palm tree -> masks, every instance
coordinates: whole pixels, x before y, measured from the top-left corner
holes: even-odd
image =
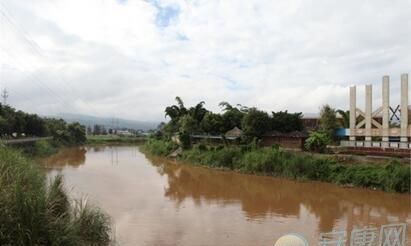
[[[350,112],[349,110],[345,111],[340,109],[338,111],[337,109],[337,113],[342,117],[342,127],[347,128],[349,128],[350,120]]]
[[[207,112],[207,108],[206,110],[203,106],[205,103],[204,101],[200,101],[195,107],[191,107],[189,110],[190,115],[198,122],[201,122]]]
[[[169,116],[173,121],[176,120],[177,120],[182,116],[186,114],[187,114],[187,110],[185,107],[183,102],[181,98],[177,96],[175,99],[177,101],[177,105],[174,105],[166,107],[165,112],[165,117]]]
[[[227,102],[223,101],[224,102],[220,102],[219,105],[222,109],[224,111],[231,111],[233,108],[233,106]]]
[[[185,115],[187,113],[187,109],[186,109],[182,100],[178,95],[175,99],[176,100],[179,107],[180,113],[181,115]]]

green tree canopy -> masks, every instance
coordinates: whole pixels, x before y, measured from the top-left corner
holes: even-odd
[[[201,129],[205,132],[211,134],[215,134],[215,135],[224,133],[224,125],[223,118],[220,114],[216,114],[211,112],[207,112],[201,122]]]
[[[253,137],[260,138],[263,134],[271,129],[270,125],[270,121],[271,121],[269,116],[266,112],[259,110],[255,108],[250,108],[247,113],[242,120],[242,129],[245,135],[249,137]]]
[[[179,131],[180,133],[184,133],[191,134],[198,133],[200,129],[199,128],[198,123],[194,117],[188,114],[183,116],[182,116],[179,121]]]
[[[345,128],[349,128],[350,115],[350,111],[349,110],[345,111],[340,109],[336,111],[342,118],[341,127]]]
[[[302,121],[302,113],[288,113],[288,111],[280,111],[278,112],[272,112],[271,126],[272,130],[283,132],[302,131],[304,128]]]
[[[235,107],[226,102],[222,102],[219,104],[221,108],[222,107],[224,113],[222,115],[223,126],[222,127],[222,132],[226,132],[230,130],[235,127],[237,127],[241,128],[243,118],[246,113],[247,108],[246,107],[242,107],[239,105],[242,108]]]
[[[46,118],[41,117],[36,114],[29,114],[22,111],[17,111],[13,108],[9,106],[0,104],[0,137],[5,136],[9,136],[15,133],[18,135],[22,135],[23,133],[28,136],[35,136],[39,137],[46,136],[52,136],[55,140],[67,143],[67,144],[84,143],[86,137],[84,127],[77,123],[73,123],[69,125],[62,119]]]
[[[320,113],[320,119],[319,121],[320,131],[326,134],[327,134],[330,139],[333,139],[335,135],[335,131],[338,126],[338,123],[336,115],[336,110],[328,105],[327,103],[326,105],[322,106]]]

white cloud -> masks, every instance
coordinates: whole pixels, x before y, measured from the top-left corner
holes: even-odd
[[[282,110],[310,112],[317,112],[321,104],[328,103],[339,108],[347,108],[348,85],[371,83],[376,85],[374,89],[375,103],[380,100],[380,83],[382,75],[391,74],[393,104],[397,102],[399,74],[410,73],[411,55],[411,2],[378,0],[372,1],[317,1],[283,0],[279,1],[215,0],[130,0],[126,1],[108,0],[65,0],[57,1],[39,0],[33,1],[5,0],[0,2],[1,30],[0,50],[1,80],[10,91],[10,103],[19,108],[33,112],[48,114],[60,112],[70,112],[151,120],[163,120],[163,107],[174,102],[174,96],[180,95],[188,105],[204,100],[209,108],[218,111],[218,103],[222,101],[260,107],[266,110]]]

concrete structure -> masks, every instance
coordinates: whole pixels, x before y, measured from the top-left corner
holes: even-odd
[[[382,142],[386,143],[389,142],[389,94],[389,76],[384,76],[383,79],[382,100],[383,98],[382,115],[382,125],[383,129],[382,136]],[[387,147],[389,146],[385,146],[383,147]]]
[[[350,120],[349,124],[350,128],[350,133],[354,133],[355,132],[356,124],[356,88],[357,87],[353,86],[351,87],[350,88]],[[349,140],[351,141],[355,141],[356,139],[355,134],[350,134],[349,136]]]
[[[406,74],[402,74],[401,77],[401,106],[400,104],[401,112],[401,116],[400,120],[401,126],[400,124],[401,130],[401,143],[406,143],[408,142],[408,138],[410,135],[408,129],[409,131],[408,114],[408,75]]]
[[[390,85],[389,76],[384,76],[382,83],[382,106],[373,111],[372,104],[372,85],[365,85],[365,111],[358,109],[356,103],[356,87],[354,86],[350,87],[350,122],[348,134],[349,138],[349,141],[342,141],[342,145],[350,147],[389,148],[411,149],[410,139],[411,135],[411,130],[408,114],[409,116],[408,83],[408,74],[401,74],[401,103],[399,107],[400,109],[400,128],[396,127],[390,128],[390,109],[393,115],[397,113],[390,107]],[[389,140],[395,137],[400,138],[400,142],[394,142]],[[382,124],[375,119],[381,115],[382,115]],[[358,120],[359,117],[363,118],[359,123]],[[359,138],[363,138],[365,141],[359,141]]]
[[[372,141],[371,131],[372,125],[372,85],[366,85],[365,90],[366,101],[365,108],[365,140],[366,146],[364,147],[372,147],[368,144]]]

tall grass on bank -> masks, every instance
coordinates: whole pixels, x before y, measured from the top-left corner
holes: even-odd
[[[154,155],[162,156],[166,156],[172,152],[172,151],[177,149],[178,146],[175,144],[169,141],[158,140],[154,139],[150,139],[146,141],[143,146],[144,150]]]
[[[252,148],[232,146],[233,147],[206,147],[203,145],[198,145],[189,150],[184,150],[178,158],[193,163],[218,168],[225,168],[242,172],[284,177],[302,180],[315,180],[353,186],[373,188],[389,191],[402,192],[400,193],[410,192],[410,182],[411,170],[410,166],[404,165],[394,162],[383,165],[360,164],[352,165],[340,164],[329,158],[316,156],[305,153],[296,153],[283,151],[276,148]],[[165,156],[171,151],[173,145],[165,141],[159,140],[151,140],[145,149],[152,154]]]
[[[64,188],[62,176],[57,176],[48,183],[45,177],[34,164],[25,159],[20,152],[0,146],[0,245],[60,245],[64,246],[75,245],[110,245],[111,228],[109,218],[98,209],[93,207],[82,201],[71,201]]]

